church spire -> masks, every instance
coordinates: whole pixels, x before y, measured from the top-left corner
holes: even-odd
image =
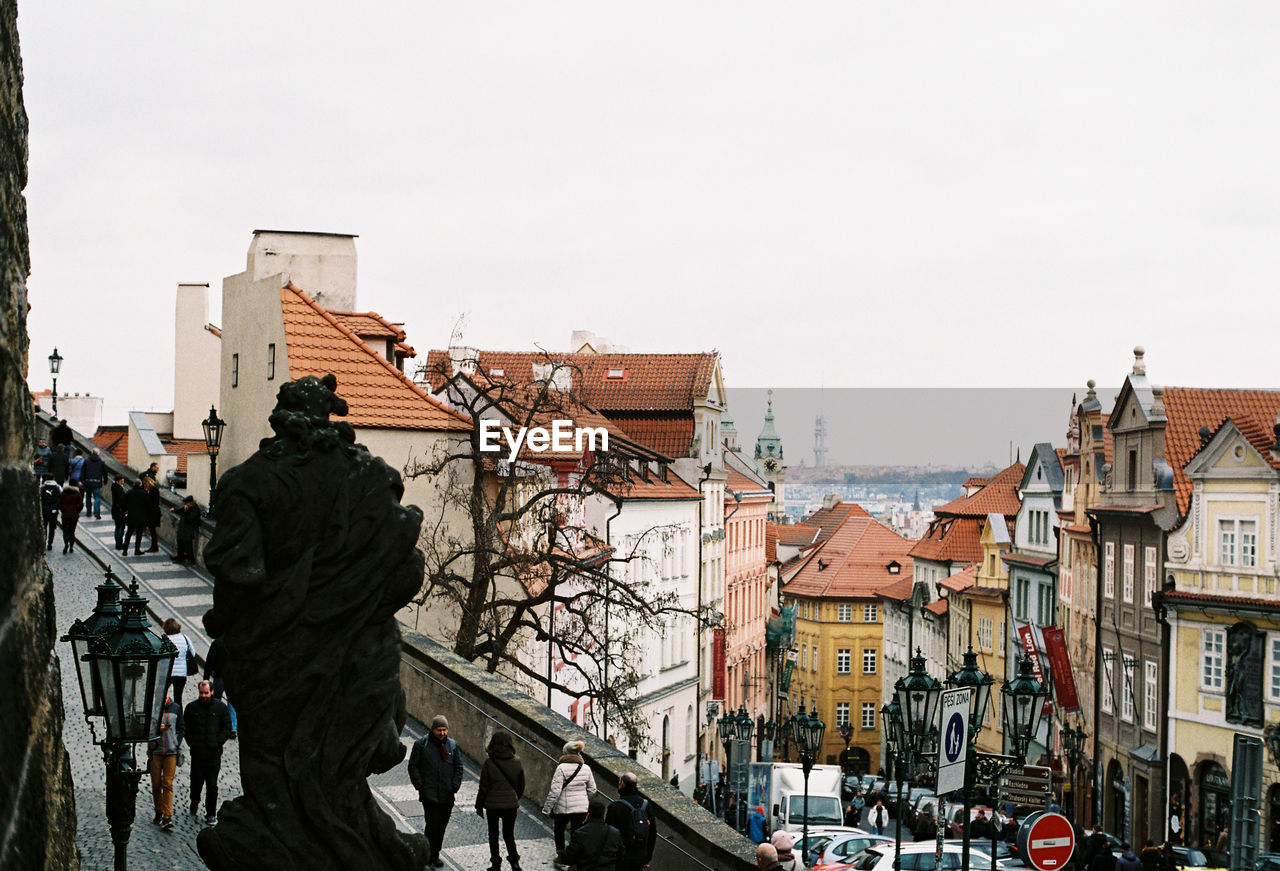
[[[767,408],[762,429],[757,439],[754,452],[755,458],[775,457],[781,459],[783,454],[781,440],[776,431],[774,423],[774,416],[772,406],[772,388],[768,392]]]

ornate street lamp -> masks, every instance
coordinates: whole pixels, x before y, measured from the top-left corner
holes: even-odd
[[[907,742],[915,756],[924,756],[937,738],[939,708],[943,687],[940,682],[925,672],[925,659],[918,647],[916,656],[911,659],[911,668],[908,675],[899,679],[895,686],[896,699],[901,710]]]
[[[1020,660],[1017,676],[1012,681],[1005,681],[1001,689],[1003,722],[1005,734],[1011,738],[1013,755],[1025,761],[1029,746],[1038,731],[1045,703],[1051,692],[1046,685],[1035,679],[1030,658],[1024,655]]]
[[[969,724],[969,738],[971,742],[976,739],[977,734],[982,727],[989,706],[994,678],[978,667],[977,656],[971,646],[963,656],[963,666],[948,676],[946,683],[948,688],[972,688]]]
[[[848,722],[845,722],[838,725],[837,729],[847,750],[851,742],[854,732],[852,725]]]
[[[1067,726],[1061,730],[1061,735],[1069,769],[1069,782],[1072,795],[1072,800],[1071,804],[1073,821],[1078,820],[1080,815],[1080,802],[1077,798],[1076,781],[1076,772],[1082,766],[1085,741],[1085,734],[1081,728]]]
[[[207,451],[210,457],[210,491],[207,513],[211,518],[214,514],[214,493],[217,481],[216,468],[217,457],[224,431],[227,425],[225,421],[218,417],[215,407],[211,405],[209,417],[201,422]]]
[[[48,358],[52,380],[52,416],[57,419],[57,393],[56,378],[60,371],[60,367],[64,358],[60,355],[55,347],[53,352]]]
[[[772,720],[765,721],[762,715],[758,717],[757,732],[759,739],[759,760],[763,762],[772,762],[773,758],[774,742],[777,732],[777,724]]]
[[[910,752],[904,732],[902,711],[896,697],[881,708],[882,724],[885,736],[886,748],[897,787],[898,815],[895,827],[895,853],[894,870],[898,871],[901,867],[901,828],[903,816],[902,800],[904,775],[910,766]]]
[[[119,601],[120,587],[111,568],[107,568],[103,583],[96,588],[98,597],[97,602],[89,617],[83,620],[76,619],[61,640],[71,644],[83,708],[86,717],[104,716],[105,712],[101,706],[102,689],[87,657],[90,638],[100,632],[109,632],[114,630],[118,624],[122,613]],[[92,730],[93,722],[89,721]]]
[[[99,602],[89,619],[75,622],[66,636],[77,653],[77,668],[84,711],[96,744],[102,745],[106,770],[106,807],[114,848],[115,871],[127,870],[127,848],[135,813],[136,796],[141,772],[134,759],[134,745],[156,738],[166,689],[177,649],[168,638],[151,631],[146,613],[146,599],[138,596],[136,580],[119,607],[119,616],[113,620],[114,597],[99,588]],[[90,716],[104,717],[107,736],[100,742]],[[115,580],[108,572],[108,581]]]
[[[804,796],[802,834],[803,842],[808,849],[808,818],[811,812],[808,803],[809,796],[808,789],[811,770],[822,748],[826,725],[817,717],[816,704],[812,713],[806,715],[803,703],[797,715],[792,718],[792,737],[800,753],[804,780]]]

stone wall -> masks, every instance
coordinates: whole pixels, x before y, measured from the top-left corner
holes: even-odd
[[[620,776],[629,770],[638,774],[641,792],[651,801],[659,837],[651,868],[690,871],[745,871],[756,868],[753,845],[699,805],[646,770],[624,754],[520,692],[510,683],[459,657],[427,637],[405,631],[401,675],[410,714],[428,724],[437,713],[448,717],[451,735],[468,757],[482,762],[489,738],[500,728],[512,733],[526,773],[527,797],[541,806],[564,743],[580,739],[586,746],[586,760],[602,793],[615,799]]]
[[[68,758],[62,739],[63,717],[60,664],[53,652],[57,635],[51,577],[44,559],[36,481],[32,471],[34,416],[26,382],[28,355],[26,278],[30,270],[24,190],[27,177],[27,120],[22,98],[22,71],[18,40],[16,0],[0,2],[0,272],[0,474],[0,658],[0,803],[0,869],[74,869],[80,867],[75,850],[75,805]]]

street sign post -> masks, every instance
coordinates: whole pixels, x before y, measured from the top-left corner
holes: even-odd
[[[1016,805],[1038,807],[1047,807],[1051,798],[1051,769],[1044,766],[1024,766],[1007,771],[1001,778],[999,791],[1002,798]]]
[[[1028,815],[1019,829],[1017,840],[1019,855],[1025,858],[1026,863],[1039,871],[1059,871],[1070,861],[1075,845],[1074,831],[1071,823],[1063,815],[1046,811]]]
[[[941,796],[964,787],[968,747],[968,721],[973,687],[962,687],[943,691],[940,705],[936,795]]]

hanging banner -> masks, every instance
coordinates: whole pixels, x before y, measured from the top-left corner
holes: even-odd
[[[1063,630],[1058,627],[1049,627],[1042,630],[1047,656],[1049,660],[1055,695],[1059,706],[1065,713],[1080,712],[1080,706],[1069,655]]]
[[[1043,666],[1035,636],[1034,628],[1030,625],[1021,625],[1016,628],[1025,654],[1030,658],[1035,679],[1041,683],[1045,683]],[[1052,695],[1044,701],[1043,715],[1048,717],[1052,711]]]
[[[722,701],[726,699],[726,645],[725,630],[721,628],[713,629],[712,670],[712,699]]]

